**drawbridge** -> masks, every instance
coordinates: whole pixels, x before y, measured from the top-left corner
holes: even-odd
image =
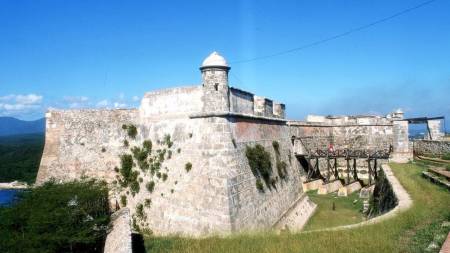
[[[373,184],[378,176],[378,172],[380,164],[380,159],[384,160],[388,160],[393,149],[392,145],[381,148],[375,148],[371,147],[366,149],[358,148],[354,145],[347,145],[347,147],[335,147],[332,137],[293,137],[292,142],[295,150],[301,152],[296,152],[296,156],[303,168],[306,175],[306,182],[322,179],[326,184],[336,180],[340,180],[344,186],[352,183],[358,181],[363,185],[365,185],[358,175],[359,171],[358,166],[363,167],[367,169],[368,183],[369,186]],[[345,161],[345,163],[339,166],[338,159]],[[338,167],[344,167],[343,173],[340,173]]]

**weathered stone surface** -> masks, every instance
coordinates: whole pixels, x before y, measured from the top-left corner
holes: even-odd
[[[318,179],[318,180],[311,181],[302,183],[303,192],[311,191],[314,190],[318,190],[320,186],[324,184],[324,183],[322,179]]]
[[[274,226],[277,230],[300,231],[305,226],[309,219],[314,213],[317,207],[317,205],[310,200],[307,195],[302,195],[295,203],[295,205],[286,212],[278,222]]]
[[[438,157],[450,152],[450,141],[444,141],[422,140],[415,140],[413,144],[414,149],[414,153],[417,155],[423,155],[428,156],[426,155],[438,156]]]
[[[329,183],[324,184],[320,186],[319,185],[318,194],[326,194],[338,191],[342,186],[342,184],[340,180],[336,180]]]
[[[362,188],[360,182],[358,181],[354,181],[356,182],[351,183],[340,188],[338,192],[338,196],[347,196],[352,193],[361,189]]]
[[[132,253],[132,239],[130,210],[127,208],[123,208],[111,215],[111,229],[108,234],[105,242],[104,253]]]

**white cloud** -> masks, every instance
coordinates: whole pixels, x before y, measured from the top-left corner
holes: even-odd
[[[114,108],[123,108],[127,107],[127,104],[119,102],[114,102]]]
[[[16,116],[21,114],[28,113],[35,111],[41,108],[41,103],[43,99],[43,96],[34,94],[29,94],[21,95],[9,94],[11,95],[1,96],[0,99],[0,115],[7,116],[12,116],[10,115]]]
[[[64,96],[63,99],[64,102],[68,104],[68,107],[73,109],[80,108],[85,108],[89,106],[90,105],[89,100],[89,98],[85,96]]]
[[[103,100],[102,100],[97,103],[97,107],[107,107],[109,105],[109,101],[105,99]]]
[[[133,95],[132,100],[136,102],[137,101],[139,101],[139,97],[138,96],[134,96]]]

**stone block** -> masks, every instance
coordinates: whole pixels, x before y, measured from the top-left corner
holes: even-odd
[[[347,196],[352,193],[361,189],[362,188],[360,182],[356,181],[354,182],[353,182],[340,188],[338,192],[338,196]]]
[[[311,181],[303,183],[302,182],[302,186],[303,192],[305,192],[319,189],[319,186],[323,185],[323,183],[324,183],[322,179],[318,179],[318,180]]]
[[[318,194],[322,194],[321,195],[330,193],[338,191],[342,186],[342,184],[340,180],[336,180],[329,183],[324,184],[319,186],[318,193]]]

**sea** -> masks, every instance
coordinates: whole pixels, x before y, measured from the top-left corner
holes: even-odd
[[[0,206],[9,206],[13,203],[16,198],[18,194],[21,190],[15,189],[0,189]]]

